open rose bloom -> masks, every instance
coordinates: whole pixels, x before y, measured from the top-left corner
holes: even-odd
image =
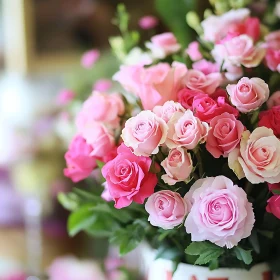
[[[192,38],[187,46],[176,31],[153,35],[148,42],[138,45],[127,44],[127,39],[136,35],[127,31],[126,38],[113,38],[113,50],[123,63],[112,77],[116,84],[91,81],[96,85],[77,113],[76,120],[77,132],[65,156],[67,166],[63,173],[75,182],[87,179],[87,185],[91,189],[75,189],[63,203],[74,212],[70,215],[70,233],[75,234],[82,230],[97,236],[107,236],[116,245],[120,247],[120,253],[124,254],[134,249],[145,239],[163,257],[169,257],[174,261],[183,263],[208,266],[212,269],[220,267],[249,269],[260,263],[271,263],[271,269],[280,274],[280,74],[280,30],[276,31],[260,20],[266,16],[256,17],[261,10],[259,6],[245,6],[249,1],[211,1],[217,7],[217,2],[228,2],[222,8],[235,7],[223,13],[214,9],[207,11],[201,24],[194,13],[188,14],[187,21],[197,32],[197,38]],[[153,28],[157,22],[153,17],[144,17],[139,22],[142,29]],[[149,61],[131,60],[132,52],[149,57]],[[90,184],[93,170],[102,177],[99,187],[97,182]]]

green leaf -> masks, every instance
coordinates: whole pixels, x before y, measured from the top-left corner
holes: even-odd
[[[218,259],[217,259],[210,261],[209,265],[209,269],[212,270],[218,269],[219,265]]]
[[[272,190],[273,194],[280,195],[280,190],[278,190],[274,189],[276,190]]]
[[[110,242],[114,244],[119,246],[120,254],[122,256],[126,255],[128,253],[133,250],[141,243],[145,236],[145,228],[139,223],[135,223],[131,225],[130,225],[125,228],[121,228],[115,231],[110,239]]]
[[[77,209],[79,205],[79,201],[78,196],[73,193],[64,194],[66,193],[59,193],[57,197],[60,204],[66,209],[70,211],[73,211]]]
[[[223,248],[209,242],[192,242],[187,248],[185,251],[186,254],[193,255],[197,255],[199,256],[196,261],[195,264],[197,265],[201,265],[206,264],[214,260],[216,260],[224,253],[224,249]]]
[[[258,233],[270,239],[272,239],[274,236],[274,232],[273,231],[263,230],[258,230]]]
[[[165,245],[163,245],[158,248],[157,253],[155,259],[160,259],[160,258],[174,261],[175,260],[180,256],[180,253],[177,248],[173,247],[169,247]]]
[[[242,261],[247,265],[251,264],[253,260],[252,257],[251,250],[245,250],[238,246],[236,248],[235,246],[233,250],[238,260]]]
[[[97,165],[100,170],[104,167],[105,163],[99,160],[96,160]]]
[[[260,253],[260,246],[258,236],[258,234],[256,230],[253,230],[251,234],[248,239],[249,239],[249,241],[251,244],[255,252],[258,254]]]

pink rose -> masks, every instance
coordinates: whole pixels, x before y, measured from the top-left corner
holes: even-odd
[[[272,183],[276,183],[280,182],[280,142],[278,138],[274,135],[272,130],[265,127],[256,128],[251,134],[247,131],[243,132],[240,144],[240,150],[236,149],[231,152],[229,156],[229,167],[235,172],[239,179],[246,177],[252,184],[256,184],[265,182]]]
[[[193,101],[194,97],[198,96],[199,95],[204,93],[201,91],[193,90],[186,88],[182,88],[178,93],[178,102],[186,109],[192,109]]]
[[[102,169],[102,174],[106,180],[108,189],[111,195],[115,202],[115,206],[117,209],[129,206],[133,201],[140,204],[143,204],[145,199],[153,194],[155,187],[157,183],[157,178],[156,174],[149,172],[152,161],[149,157],[139,156],[134,155],[129,148],[122,144],[118,149],[118,154],[116,158],[106,164]]]
[[[125,145],[132,148],[135,155],[142,156],[149,156],[152,154],[157,154],[159,150],[159,146],[163,144],[166,140],[167,132],[168,127],[164,120],[160,118],[155,114],[150,111],[143,111],[126,121],[124,129],[122,131],[122,138]]]
[[[153,226],[160,227],[166,230],[171,229],[181,224],[188,212],[188,208],[186,203],[182,197],[178,193],[167,190],[163,190],[155,193],[149,197],[146,203],[145,208],[149,215],[149,221]]]
[[[204,59],[194,62],[192,66],[194,70],[197,70],[205,74],[206,75],[213,73],[215,73],[219,72],[220,68],[218,64],[219,63],[214,63],[210,61],[208,61]]]
[[[279,138],[280,136],[280,104],[279,106],[275,106],[270,109],[269,110],[260,112],[259,117],[260,118],[259,121],[258,126],[263,126],[269,128],[271,128],[276,136]]]
[[[164,169],[166,173],[161,177],[164,182],[169,185],[173,185],[177,183],[178,182],[187,180],[192,172],[193,166],[191,156],[187,151],[180,147],[179,147],[171,150],[170,150],[167,158],[161,162],[161,164]]]
[[[66,105],[71,102],[74,98],[75,97],[75,93],[73,91],[66,89],[60,91],[57,97],[57,104],[60,105]]]
[[[272,107],[280,105],[280,91],[276,91],[276,92],[272,94],[269,98],[267,102],[267,105],[268,109],[272,108]]]
[[[280,49],[274,50],[276,49],[267,49],[265,57],[265,60],[268,68],[272,71],[276,71],[280,72]]]
[[[175,112],[185,112],[185,110],[180,103],[179,103],[172,101],[167,101],[161,106],[155,106],[153,110],[154,113],[159,117],[163,119],[166,123],[171,119]]]
[[[102,199],[108,202],[112,201],[114,200],[110,193],[110,191],[109,191],[107,182],[105,182],[104,184],[103,182],[104,189],[101,195]]]
[[[81,59],[81,65],[85,68],[89,69],[92,68],[99,58],[100,57],[100,53],[99,50],[95,49],[88,51],[84,53]]]
[[[278,183],[272,184],[268,183],[268,187],[270,192],[273,192],[275,190],[276,191],[280,191],[280,182]]]
[[[77,182],[82,180],[88,177],[96,166],[97,166],[96,161],[96,157],[92,156],[93,149],[90,145],[86,143],[86,140],[82,137],[78,135],[72,141],[69,147],[69,149],[65,155],[67,166],[64,170],[64,175],[70,178],[73,182]]]
[[[151,42],[146,43],[146,47],[151,50],[152,54],[155,58],[162,59],[171,54],[178,52],[181,48],[181,47],[173,33],[167,32],[169,33],[164,33],[157,35],[156,35],[151,38]]]
[[[81,261],[72,256],[68,256],[64,257],[56,258],[48,269],[48,275],[50,280],[94,280],[92,279],[104,280],[106,279],[100,267],[96,263],[89,261]]]
[[[119,127],[120,118],[119,116],[123,115],[125,111],[125,107],[122,98],[119,94],[110,94],[102,93],[95,90],[92,95],[84,102],[81,112],[78,114],[76,122],[78,127],[82,127],[88,125],[86,124],[95,121],[105,123],[113,127]]]
[[[266,208],[266,211],[269,213],[271,213],[279,219],[280,219],[280,195],[276,195],[272,196],[268,201],[268,204]]]
[[[140,19],[138,23],[141,28],[145,30],[147,30],[155,28],[158,24],[158,19],[154,16],[149,15],[145,16],[141,18]]]
[[[224,114],[218,115],[211,120],[210,125],[211,129],[209,131],[206,144],[206,148],[215,158],[219,158],[220,156],[227,157],[229,153],[239,145],[242,134],[245,129],[241,121],[237,120],[233,114],[223,113]]]
[[[186,50],[186,54],[192,59],[190,60],[197,61],[203,58],[203,57],[199,49],[199,43],[196,41],[192,42],[191,42]]]
[[[203,241],[207,240],[221,247],[225,246],[230,249],[237,245],[241,239],[249,237],[251,234],[255,220],[252,204],[248,202],[247,196],[244,190],[233,183],[231,180],[224,176],[218,176],[197,180],[185,197],[186,201],[192,205],[190,212],[186,219],[185,223],[186,231],[191,234],[192,241]]]
[[[203,143],[206,139],[208,134],[209,128],[208,124],[206,122],[202,122],[192,114],[194,113],[190,110],[188,110],[184,113],[176,112],[168,123],[168,132],[166,141],[166,145],[171,149],[179,147],[184,147],[189,150],[194,149],[199,143]]]
[[[217,87],[219,87],[222,81],[222,77],[220,73],[213,73],[206,75],[200,71],[196,70],[190,70],[186,73],[185,84],[189,89],[205,92],[204,93],[210,94],[214,93]]]
[[[244,77],[236,84],[232,84],[227,86],[226,88],[229,95],[232,103],[240,112],[245,113],[258,109],[264,102],[266,102],[269,96],[269,88],[267,84],[263,80],[259,78],[250,78]]]
[[[265,43],[266,41],[265,46],[267,48],[276,49],[280,49],[280,30],[279,30],[272,32],[265,36]]]
[[[232,114],[236,117],[238,116],[239,112],[233,107],[226,102],[226,98],[223,96],[217,96],[216,100],[212,98],[206,94],[200,94],[196,96],[195,96],[193,100],[192,109],[194,113],[195,111],[194,115],[200,119],[202,121],[208,122],[209,123],[213,118],[226,112]],[[215,93],[214,92],[213,97],[217,94]]]
[[[94,92],[95,91],[106,92],[112,87],[112,81],[109,79],[100,79],[96,81],[93,87]]]

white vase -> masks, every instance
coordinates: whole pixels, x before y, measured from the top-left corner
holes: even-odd
[[[145,265],[146,280],[276,280],[277,278],[272,276],[269,266],[265,263],[259,264],[255,266],[249,271],[242,269],[232,269],[222,268],[212,271],[205,267],[190,265],[181,263],[173,276],[172,273],[173,265],[171,261],[162,259],[155,260],[155,251],[150,249],[146,244],[142,249],[143,261]]]

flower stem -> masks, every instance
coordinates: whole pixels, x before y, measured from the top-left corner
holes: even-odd
[[[203,170],[202,160],[199,147],[197,147],[194,151],[197,161],[197,164],[199,173],[199,177],[202,178],[204,173]]]

